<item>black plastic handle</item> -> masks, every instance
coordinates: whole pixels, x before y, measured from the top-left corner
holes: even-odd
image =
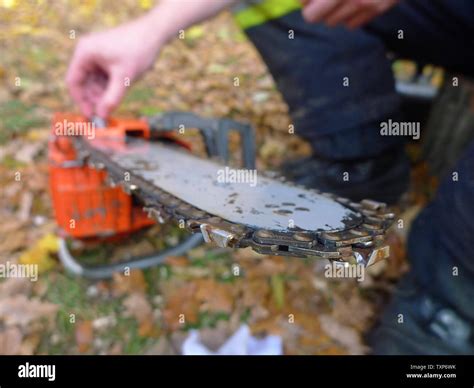
[[[208,155],[219,157],[226,163],[229,161],[229,152],[228,148],[229,140],[229,135],[231,131],[237,131],[240,135],[242,151],[242,158],[244,167],[248,169],[255,169],[256,150],[255,149],[255,132],[252,125],[225,118],[224,119],[206,118],[202,117],[191,112],[167,112],[155,116],[149,117],[148,120],[152,132],[173,131],[180,128],[195,128],[199,130],[204,139]]]

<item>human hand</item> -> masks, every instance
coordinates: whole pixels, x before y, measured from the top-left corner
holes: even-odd
[[[303,16],[306,21],[312,23],[322,22],[329,26],[344,25],[350,29],[354,29],[362,26],[377,16],[385,12],[401,0],[301,0],[303,7]]]
[[[152,24],[157,22],[145,16],[136,20],[106,31],[91,34],[81,38],[77,45],[67,73],[66,80],[69,92],[86,117],[98,116],[105,119],[118,105],[126,92],[126,88],[152,65],[160,49],[162,43]]]

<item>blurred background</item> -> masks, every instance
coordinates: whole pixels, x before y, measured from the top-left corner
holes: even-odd
[[[111,280],[94,282],[68,275],[57,260],[57,233],[48,192],[47,142],[52,114],[57,111],[76,111],[65,89],[64,79],[67,66],[77,40],[88,32],[114,26],[144,12],[153,5],[153,1],[111,0],[30,1],[0,0],[0,263],[37,264],[40,272],[38,282],[27,279],[0,279],[0,354],[179,354],[184,340],[192,328],[200,331],[202,342],[210,349],[216,349],[245,322],[255,336],[277,335],[282,339],[284,354],[365,354],[368,350],[364,344],[364,334],[376,321],[378,313],[387,301],[397,279],[406,269],[404,242],[410,221],[431,196],[437,181],[428,175],[425,163],[416,163],[413,173],[413,184],[400,217],[405,221],[404,228],[392,230],[387,238],[393,250],[391,259],[371,267],[361,284],[354,279],[328,279],[323,276],[326,262],[258,255],[249,250],[231,250],[202,246],[181,257],[170,257],[163,266],[141,271],[134,271],[128,276],[117,275]],[[205,116],[230,117],[252,123],[257,130],[258,169],[276,169],[284,159],[309,154],[309,147],[295,136],[287,136],[289,120],[286,107],[263,63],[245,36],[234,24],[230,15],[223,14],[211,22],[196,26],[187,31],[185,40],[176,40],[165,49],[151,71],[131,88],[116,115],[138,117],[170,110],[189,110]],[[71,246],[83,262],[93,264],[146,253],[176,242],[180,233],[177,228],[155,226],[118,244],[82,245],[76,242]],[[402,74],[412,71],[410,65],[399,63],[394,69]],[[415,161],[420,150],[414,146],[409,149]],[[234,264],[240,267],[239,277],[232,274]],[[240,77],[240,88],[233,87],[233,79]],[[21,173],[21,182],[13,179],[17,172]],[[179,314],[185,314],[185,322],[178,321]]]

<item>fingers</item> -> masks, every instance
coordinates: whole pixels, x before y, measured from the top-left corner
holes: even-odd
[[[350,29],[355,29],[360,27],[364,25],[374,18],[374,17],[378,15],[379,11],[378,13],[376,10],[369,9],[365,9],[360,11],[355,14],[345,22],[345,25]]]
[[[351,29],[357,28],[362,26],[377,16],[395,5],[400,0],[301,0],[303,7],[303,16],[307,22],[322,22],[332,27],[341,24]]]
[[[107,86],[108,79],[106,74],[100,69],[96,69],[96,70],[92,72],[90,76],[87,78],[83,87],[86,100],[94,107],[95,107],[97,103],[104,93]]]
[[[325,20],[327,25],[332,27],[337,25],[342,24],[348,19],[353,17],[355,13],[357,13],[359,6],[355,1],[349,1],[342,4],[327,15]]]
[[[96,105],[95,113],[102,118],[107,118],[114,108],[115,109],[117,107],[124,95],[126,89],[123,75],[119,70],[114,68],[110,71],[106,89],[102,96],[99,100]]]
[[[72,59],[66,76],[66,80],[69,91],[73,99],[78,105],[83,114],[87,117],[91,117],[96,114],[105,119],[110,113],[119,103],[125,92],[124,80],[118,67],[108,69],[107,63],[104,59],[100,60],[96,60],[92,51],[87,48],[85,44],[80,42],[76,49]]]
[[[303,16],[306,21],[314,23],[323,21],[328,14],[330,13],[342,3],[341,0],[311,0],[313,1],[308,1],[303,10]]]

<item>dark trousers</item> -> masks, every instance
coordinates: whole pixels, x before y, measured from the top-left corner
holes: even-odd
[[[246,31],[268,66],[289,107],[296,133],[309,141],[319,155],[332,159],[349,160],[374,156],[403,145],[405,138],[380,135],[380,123],[389,119],[397,120],[401,118],[399,97],[395,92],[391,63],[387,58],[387,50],[400,56],[445,67],[452,71],[474,76],[474,0],[404,0],[397,6],[362,29],[351,31],[344,28],[328,28],[323,25],[305,23],[299,10]],[[446,177],[434,201],[422,212],[413,225],[409,241],[409,254],[416,277],[430,291],[474,321],[474,144],[471,144],[454,169],[459,175],[459,181],[453,181],[451,175]],[[294,39],[289,39],[289,30],[294,30]]]

